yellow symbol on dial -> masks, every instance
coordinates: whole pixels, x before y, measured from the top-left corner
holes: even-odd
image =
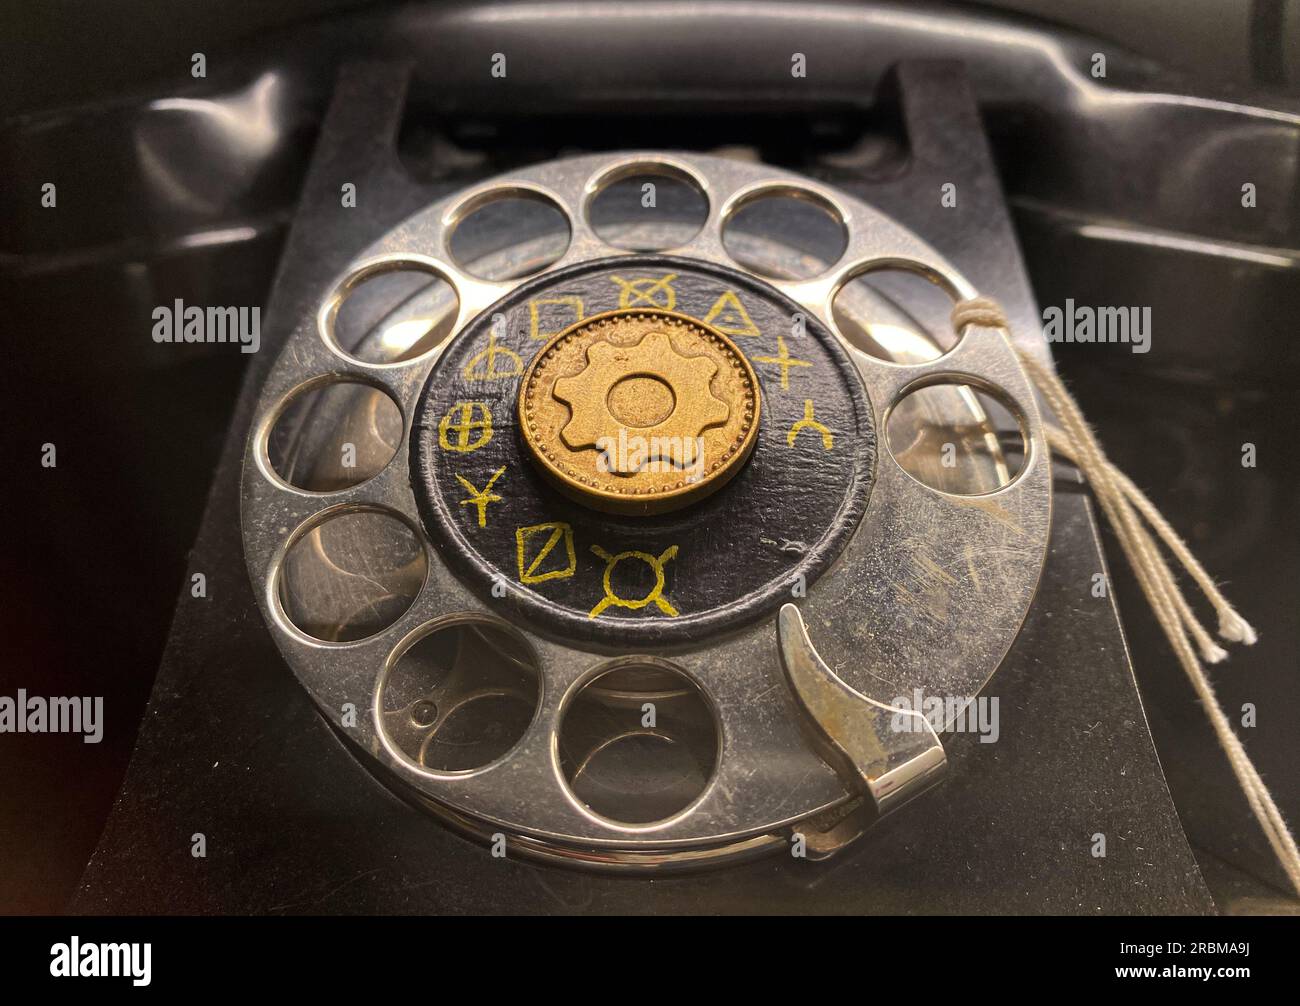
[[[571,577],[576,569],[576,556],[572,526],[563,522],[547,522],[541,524],[517,528],[516,533],[518,571],[520,583],[531,584]],[[537,572],[562,542],[567,556],[567,563],[564,567]],[[527,556],[528,549],[538,541],[542,542],[539,550],[530,561]]]
[[[530,339],[537,340],[550,338],[557,334],[570,324],[576,324],[584,319],[584,301],[578,296],[537,297],[529,302],[530,330]],[[542,312],[543,307],[563,307],[571,309],[573,313],[572,321],[554,330],[541,330]]]
[[[789,389],[789,372],[791,367],[808,367],[812,365],[808,362],[791,357],[783,337],[777,336],[778,352],[777,357],[753,357],[755,362],[772,364],[780,367],[781,371],[780,385],[783,391]]]
[[[449,409],[439,423],[439,443],[443,449],[459,453],[470,453],[488,444],[493,436],[492,412],[485,401],[459,401]],[[454,441],[448,434],[455,434]]]
[[[711,324],[719,331],[732,336],[760,336],[761,332],[752,320],[736,293],[728,289],[719,297],[703,320],[707,324]]]
[[[642,306],[671,310],[675,307],[676,293],[670,282],[676,278],[678,274],[667,274],[658,279],[646,278],[626,280],[616,275],[611,276],[611,281],[620,286],[619,307],[624,309],[633,307]]]
[[[664,565],[676,557],[678,546],[672,545],[657,557],[649,553],[634,550],[611,554],[599,546],[593,545],[590,550],[606,563],[603,579],[604,596],[592,610],[588,617],[594,619],[611,606],[632,609],[640,609],[653,602],[661,611],[670,616],[678,616],[678,611],[661,595],[665,585]],[[621,560],[636,559],[650,566],[655,576],[655,584],[644,597],[633,599],[619,597],[614,591],[611,580],[614,569]]]
[[[460,501],[461,506],[473,505],[478,508],[477,517],[478,527],[486,527],[486,510],[489,503],[503,500],[501,496],[492,492],[493,485],[505,471],[505,466],[501,466],[492,476],[482,490],[478,490],[466,479],[457,473],[455,477],[470,495],[467,499]]]
[[[799,432],[804,429],[811,429],[820,434],[824,451],[830,451],[833,446],[833,433],[823,424],[814,419],[814,406],[812,400],[804,400],[804,415],[802,419],[794,423],[787,434],[787,445],[793,447]]]
[[[523,362],[520,356],[509,348],[498,345],[495,331],[489,334],[488,347],[472,358],[466,365],[463,371],[465,378],[471,381],[487,381],[517,376],[522,372]],[[506,361],[505,368],[498,369],[498,358]]]

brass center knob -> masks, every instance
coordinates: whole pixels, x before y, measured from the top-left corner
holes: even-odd
[[[552,338],[528,367],[520,387],[519,412],[523,440],[540,471],[567,496],[607,512],[641,514],[668,512],[706,497],[733,477],[752,451],[759,427],[760,395],[754,371],[734,343],[715,329],[694,319],[666,311],[632,309],[606,313],[581,321]]]

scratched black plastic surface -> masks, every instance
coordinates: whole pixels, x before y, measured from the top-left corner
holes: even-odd
[[[206,601],[183,594],[128,777],[71,909],[82,912],[438,912],[965,912],[1134,913],[1213,911],[1168,796],[1110,602],[1090,597],[1091,573],[1103,567],[1085,499],[1064,482],[1055,498],[1052,545],[1039,594],[1018,640],[989,689],[1000,698],[1002,729],[998,743],[983,745],[968,735],[945,739],[950,762],[947,780],[838,859],[820,865],[781,857],[702,874],[653,881],[597,876],[492,857],[393,796],[370,775],[323,722],[282,661],[256,609],[242,558],[238,505],[239,467],[258,389],[293,319],[312,310],[332,276],[366,243],[445,190],[416,189],[395,166],[391,151],[405,86],[404,69],[374,65],[353,68],[341,80],[288,245],[259,353],[240,400],[192,559],[210,578]],[[908,176],[858,192],[925,235],[1014,315],[1035,312],[962,70],[950,64],[911,64],[900,68],[902,104],[915,157]],[[338,211],[339,179],[353,180],[368,196],[355,211]],[[954,177],[964,194],[958,211],[941,209],[932,194]],[[1108,835],[1106,858],[1089,854],[1095,833]],[[191,835],[206,835],[207,857],[191,857]]]
[[[498,576],[513,586],[506,596],[492,601],[543,630],[624,647],[698,640],[774,612],[800,581],[811,585],[855,531],[867,503],[876,439],[862,385],[847,356],[823,324],[806,317],[801,335],[792,334],[793,318],[805,312],[769,287],[732,270],[665,256],[634,256],[581,265],[523,285],[468,326],[438,360],[414,415],[412,480],[426,528],[471,586],[486,596]],[[533,323],[535,301],[579,298],[586,317],[639,302],[626,285],[635,283],[654,306],[704,320],[718,307],[713,324],[722,327],[755,368],[761,388],[760,430],[754,452],[731,482],[703,501],[665,515],[630,517],[601,513],[565,498],[539,475],[520,440],[515,413],[521,373],[546,340],[535,336],[573,322],[572,306],[547,304],[559,316]],[[652,564],[636,557],[619,562],[605,591],[606,556],[635,551],[658,558],[674,547],[671,559],[659,563],[666,583],[658,590]],[[492,489],[501,499],[485,508],[483,528],[459,478],[481,488],[499,472]],[[782,384],[778,352],[778,336],[800,363]],[[804,418],[807,401],[830,440],[811,426],[788,434]],[[485,408],[493,419],[490,440],[478,424],[457,434],[455,427],[484,423]],[[604,603],[609,596],[641,605]]]

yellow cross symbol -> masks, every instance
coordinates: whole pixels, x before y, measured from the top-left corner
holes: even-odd
[[[661,611],[670,616],[677,616],[678,612],[662,595],[665,584],[664,564],[676,557],[678,546],[672,545],[657,557],[643,551],[627,551],[612,555],[598,545],[592,545],[590,550],[607,563],[603,577],[603,586],[605,595],[591,611],[589,618],[596,618],[610,606],[638,609],[654,602]],[[621,598],[614,592],[611,581],[613,570],[618,563],[627,559],[636,559],[646,563],[654,570],[655,584],[644,597],[637,599]]]
[[[487,403],[479,401],[461,401],[453,405],[439,422],[439,443],[443,449],[459,453],[468,453],[483,447],[492,439],[493,433],[492,414]],[[448,433],[455,433],[457,438],[453,441],[448,437]],[[471,432],[481,431],[471,442]],[[453,417],[459,412],[456,422],[453,426]],[[480,419],[475,418],[476,412],[482,415]]]
[[[494,332],[489,334],[488,347],[470,360],[464,368],[463,372],[466,379],[472,381],[485,381],[516,376],[522,372],[523,362],[518,354],[506,347],[497,345],[497,336]],[[508,369],[497,369],[498,356],[508,361]]]
[[[809,367],[811,363],[791,357],[783,337],[778,335],[777,339],[778,347],[778,355],[774,357],[754,357],[756,362],[775,364],[781,368],[781,378],[780,385],[782,390],[789,390],[789,371],[791,367]]]
[[[675,306],[676,296],[671,281],[677,278],[677,274],[666,274],[657,280],[650,278],[627,280],[615,275],[609,278],[620,287],[619,307],[624,309],[644,305],[665,310],[672,310]],[[662,304],[657,298],[661,292],[663,296]]]
[[[799,432],[804,429],[811,429],[820,433],[823,449],[827,451],[831,450],[833,445],[833,434],[827,427],[814,419],[814,406],[812,400],[804,400],[804,415],[802,419],[794,423],[787,434],[787,446],[793,447]]]
[[[486,510],[489,503],[503,500],[501,496],[496,494],[491,491],[494,484],[505,471],[504,465],[495,472],[482,490],[478,490],[466,479],[459,474],[455,476],[458,482],[472,495],[468,498],[459,502],[461,506],[474,505],[478,507],[478,527],[486,527]]]

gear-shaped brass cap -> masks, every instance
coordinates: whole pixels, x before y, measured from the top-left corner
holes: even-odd
[[[695,319],[665,311],[631,309],[606,313],[577,323],[553,338],[532,362],[520,387],[519,414],[523,439],[540,470],[567,495],[594,508],[611,512],[643,514],[667,512],[703,498],[725,484],[740,468],[754,447],[759,424],[760,400],[757,380],[747,360],[727,337]]]

